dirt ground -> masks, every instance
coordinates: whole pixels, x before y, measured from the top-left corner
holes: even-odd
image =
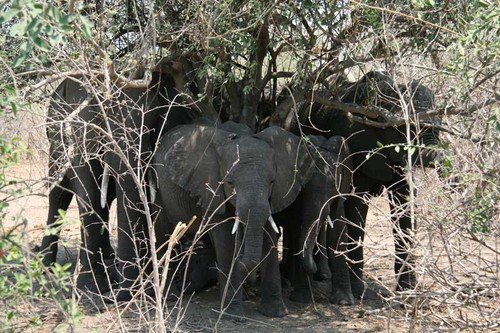
[[[170,304],[172,322],[179,322],[178,330],[189,332],[209,332],[215,329],[220,332],[334,332],[377,332],[389,330],[393,332],[407,332],[405,311],[400,309],[384,310],[391,307],[380,298],[363,301],[360,305],[345,307],[328,304],[328,282],[315,282],[313,287],[315,291],[315,304],[303,305],[288,300],[289,290],[284,290],[285,301],[289,311],[288,317],[280,318],[268,318],[258,313],[256,309],[259,301],[258,291],[251,288],[246,303],[248,319],[243,323],[238,323],[228,320],[217,321],[217,310],[219,306],[219,299],[217,286],[196,294],[182,304],[182,308],[177,304]],[[30,247],[39,244],[42,237],[47,215],[48,200],[46,196],[47,191],[39,180],[43,178],[45,170],[44,165],[35,161],[27,161],[8,170],[9,176],[25,182],[33,195],[21,197],[11,202],[7,213],[14,216],[20,213],[27,221],[27,233]],[[80,300],[81,307],[85,316],[75,330],[83,332],[93,331],[100,332],[128,331],[133,332],[149,331],[151,327],[150,319],[151,313],[141,305],[133,306],[126,310],[124,305],[113,305],[93,304],[84,295]],[[394,286],[391,260],[387,254],[383,254],[384,250],[393,246],[389,224],[384,229],[381,223],[376,226],[366,241],[373,242],[382,253],[376,261],[368,261],[366,265],[368,281],[373,289],[377,289],[375,281],[385,281],[390,288]],[[61,233],[65,243],[60,247],[58,262],[76,262],[76,249],[80,236],[77,222],[78,210],[73,201],[68,213],[69,219],[75,219],[75,224],[66,226]],[[60,318],[49,318],[37,332],[52,331],[59,323]],[[377,210],[372,210],[369,223],[379,218],[381,213]],[[392,312],[391,318],[387,318],[387,312]]]
[[[363,301],[357,305],[344,307],[330,304],[328,300],[328,282],[314,282],[315,304],[305,305],[292,302],[288,298],[289,290],[284,290],[284,298],[290,314],[283,318],[267,318],[256,311],[259,299],[256,289],[251,289],[246,303],[248,319],[242,323],[225,320],[218,321],[216,309],[220,306],[217,286],[196,294],[186,300],[181,304],[169,304],[169,315],[167,327],[176,332],[238,332],[242,333],[265,332],[283,332],[287,333],[300,332],[314,333],[318,332],[410,332],[413,328],[415,332],[434,331],[439,330],[431,324],[427,327],[419,326],[415,329],[415,316],[419,315],[409,307],[405,309],[380,297],[375,297]],[[82,297],[77,300],[84,315],[78,325],[72,327],[71,331],[82,332],[155,332],[153,325],[154,312],[145,303],[104,305],[95,298]],[[371,291],[380,291],[387,287],[385,294],[390,294],[395,285],[392,263],[393,244],[390,225],[387,219],[387,205],[383,199],[374,200],[367,224],[366,255],[365,273]],[[33,159],[7,170],[8,175],[24,182],[33,194],[18,198],[10,203],[8,214],[14,216],[19,213],[27,220],[27,231],[29,246],[38,245],[42,237],[47,215],[47,190],[39,180],[45,176],[45,168],[42,159],[35,161]],[[62,234],[64,241],[58,260],[62,263],[69,262],[76,263],[76,247],[79,241],[79,231],[77,223],[64,227]],[[42,326],[35,328],[32,332],[51,332],[59,328],[64,319],[52,305],[40,301],[36,311],[42,314]],[[73,202],[68,215],[76,220],[78,213]]]

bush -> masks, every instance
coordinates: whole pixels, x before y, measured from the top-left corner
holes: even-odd
[[[26,145],[17,137],[11,136],[7,133],[0,133],[0,278],[0,332],[13,332],[22,331],[42,325],[42,317],[46,309],[55,307],[56,311],[64,316],[64,325],[76,325],[81,315],[76,299],[68,296],[72,289],[70,267],[70,263],[62,265],[57,264],[49,270],[42,264],[40,256],[29,249],[26,239],[27,222],[22,216],[22,211],[15,215],[6,212],[10,201],[22,196],[26,189],[23,184],[10,179],[6,174],[6,170],[20,161],[20,159],[27,151]],[[19,107],[16,100],[15,91],[11,86],[4,86],[1,90],[7,93],[0,101],[0,122],[3,118],[16,116],[16,111]],[[34,304],[44,304],[44,306],[34,306]]]

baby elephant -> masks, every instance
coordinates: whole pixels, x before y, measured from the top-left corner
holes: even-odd
[[[192,235],[196,233],[208,235],[215,252],[221,298],[221,312],[239,317],[244,316],[242,285],[246,277],[261,269],[261,300],[258,310],[266,316],[281,317],[288,313],[282,298],[277,249],[277,238],[278,228],[270,218],[271,214],[281,211],[295,200],[302,187],[310,178],[313,168],[313,160],[307,152],[304,140],[279,127],[270,127],[254,135],[245,125],[230,123],[218,127],[196,124],[179,126],[162,138],[154,158],[155,169],[158,179],[158,194],[167,222],[157,224],[158,239],[168,237],[178,221],[188,222],[194,214],[199,218],[187,232]]]
[[[329,266],[332,273],[332,293],[330,299],[331,303],[344,304],[353,304],[354,300],[351,290],[348,267],[342,254],[346,249],[346,227],[343,221],[345,196],[350,193],[351,185],[352,162],[346,142],[341,136],[334,136],[328,139],[321,136],[308,136],[308,152],[313,158],[315,165],[312,177],[305,185],[296,200],[287,208],[274,216],[279,225],[283,226],[284,234],[284,253],[282,265],[283,276],[292,283],[293,289],[290,295],[290,299],[297,302],[308,303],[312,301],[312,292],[310,288],[314,274],[318,271],[317,263],[314,259],[314,250],[318,237],[321,233],[327,244],[319,244],[319,248],[323,253],[323,258],[328,258]]]

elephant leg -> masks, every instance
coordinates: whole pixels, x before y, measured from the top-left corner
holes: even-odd
[[[347,225],[342,220],[333,218],[334,223],[334,227],[327,230],[328,259],[332,275],[331,279],[332,287],[330,301],[332,303],[340,305],[353,305],[355,302],[351,286],[350,270],[346,260],[347,250]],[[342,216],[343,214],[338,215]]]
[[[240,321],[244,320],[243,284],[242,269],[237,261],[237,253],[235,253],[235,240],[231,232],[231,223],[216,223],[217,226],[213,226],[209,233],[212,244],[215,250],[217,265],[219,286],[221,298],[221,304],[220,311],[222,316],[233,320]]]
[[[140,283],[138,279],[147,257],[149,249],[148,236],[149,234],[143,205],[141,202],[140,196],[131,175],[124,173],[117,185],[117,206],[118,228],[118,244],[117,248],[118,272],[120,275],[120,290],[115,296],[116,301],[127,301],[131,299],[133,289],[138,287]],[[146,288],[148,293],[152,293],[152,289],[150,285]]]
[[[97,292],[101,292],[109,290],[108,278],[104,263],[102,259],[107,259],[113,252],[110,242],[109,231],[107,227],[107,222],[109,218],[109,208],[101,208],[99,187],[95,175],[102,175],[102,169],[98,161],[94,160],[72,168],[74,175],[72,178],[72,187],[76,192],[80,214],[83,226],[81,233],[82,245],[80,249],[80,256],[81,271],[78,277],[77,284],[79,288]]]
[[[49,209],[46,228],[54,229],[44,236],[42,240],[42,244],[34,249],[38,252],[42,252],[43,256],[43,260],[42,261],[45,266],[49,266],[56,262],[61,224],[58,220],[59,218],[59,210],[67,210],[73,197],[73,193],[67,190],[70,188],[70,180],[66,174],[61,181],[55,186],[51,190],[49,194]]]
[[[292,237],[290,233],[293,232],[287,227],[283,227],[282,240],[282,259],[280,263],[280,269],[282,288],[286,289],[291,288],[295,279],[295,273],[293,265],[294,265],[293,258],[293,253],[290,249],[290,237]],[[299,232],[296,229],[295,232]]]
[[[318,281],[322,281],[327,280],[331,278],[331,274],[328,262],[327,250],[326,246],[327,242],[327,234],[326,230],[323,226],[318,234],[317,247],[314,257],[315,263],[316,261],[317,271],[314,276],[314,280]]]
[[[394,267],[397,281],[397,290],[414,289],[416,280],[413,268],[414,263],[409,253],[413,247],[414,243],[412,235],[413,230],[412,223],[408,210],[408,205],[409,187],[406,180],[402,179],[390,193],[392,193],[390,202],[391,214],[391,219],[393,223],[393,233],[395,244],[395,251],[396,255]]]
[[[268,317],[282,317],[288,315],[288,310],[283,302],[281,283],[279,268],[278,251],[278,238],[276,232],[271,228],[269,224],[266,224],[266,228],[264,233],[263,248],[263,261],[260,265],[261,275],[261,301],[258,310],[260,313]]]
[[[349,196],[345,203],[345,216],[349,222],[348,229],[348,256],[350,261],[349,265],[350,269],[350,276],[351,286],[354,297],[359,298],[362,296],[365,291],[365,284],[363,280],[363,267],[364,263],[363,246],[361,245],[364,241],[365,229],[365,221],[368,210],[368,204],[361,198],[357,196]]]
[[[165,208],[161,207],[161,203],[163,202],[160,191],[156,196],[155,202],[150,205],[150,210],[155,229],[157,258],[159,262],[164,264],[159,266],[160,274],[161,276],[168,263],[169,272],[166,278],[164,291],[163,289],[162,292],[166,300],[171,301],[175,301],[179,298],[180,294],[179,284],[175,281],[173,273],[178,270],[178,260],[172,260],[178,256],[177,249],[178,251],[179,246],[174,247],[173,251],[170,255],[170,258],[165,258],[168,254],[168,243],[170,236],[173,232],[173,224],[169,223],[167,212]],[[148,263],[145,268],[146,274],[151,274],[153,271],[152,263]]]
[[[313,299],[311,287],[312,282],[311,277],[308,276],[301,263],[300,256],[304,255],[303,246],[305,245],[300,243],[300,236],[301,230],[298,224],[289,226],[288,244],[289,244],[287,261],[289,261],[290,279],[293,289],[291,292],[289,297],[292,301],[305,304],[311,303]]]
[[[184,263],[184,270],[180,273],[184,278],[184,272],[186,278],[181,281],[181,285],[185,286],[184,291],[189,294],[203,290],[215,284],[217,280],[216,272],[214,268],[216,265],[216,261],[215,254],[210,241],[203,238],[194,245],[194,249],[189,262]]]

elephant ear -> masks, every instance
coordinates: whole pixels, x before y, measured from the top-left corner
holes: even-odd
[[[308,153],[312,156],[314,163],[314,168],[319,172],[323,174],[327,174],[331,166],[335,162],[333,157],[332,150],[336,148],[330,146],[332,145],[328,145],[329,139],[328,141],[326,137],[318,135],[307,135],[308,143]]]
[[[272,213],[276,213],[282,210],[291,204],[296,198],[300,192],[301,188],[309,181],[312,175],[313,165],[313,161],[307,149],[305,140],[279,127],[271,126],[254,136],[265,141],[274,149],[274,162],[276,166],[276,176],[271,195],[270,202]]]
[[[244,136],[248,135],[250,136],[254,134],[254,132],[246,125],[241,123],[237,123],[232,121],[226,121],[219,126],[219,128],[228,132],[234,133],[240,136]]]
[[[229,132],[222,131],[210,126],[190,125],[183,125],[178,127],[166,136],[166,142],[161,142],[169,148],[160,158],[171,181],[190,193],[190,196],[198,199],[197,204],[204,209],[212,211],[219,207],[217,213],[222,214],[225,210],[223,203],[225,199],[223,187],[220,185],[221,179],[219,169],[218,156],[215,147],[222,140],[230,139],[231,135]]]
[[[326,141],[323,146],[329,151],[334,154],[334,168],[336,172],[336,180],[338,189],[340,194],[349,194],[352,182],[353,165],[352,160],[351,153],[347,143],[346,139],[340,136],[333,136]],[[346,197],[341,197],[344,199]]]

